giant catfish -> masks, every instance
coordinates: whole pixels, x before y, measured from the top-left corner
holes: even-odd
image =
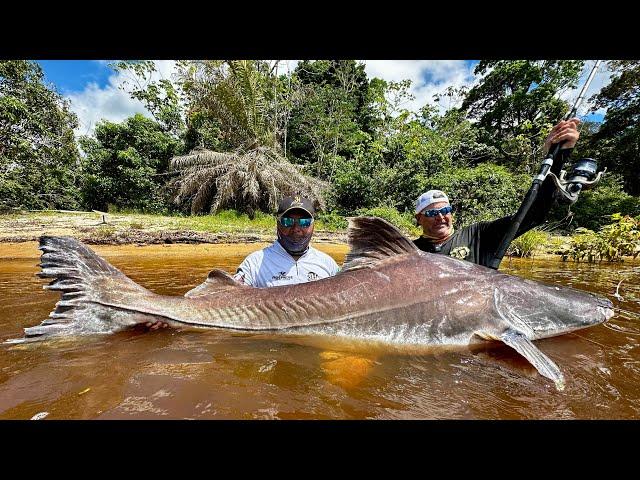
[[[115,332],[141,323],[160,320],[178,328],[209,328],[280,332],[291,334],[337,336],[402,345],[465,345],[490,340],[502,341],[522,355],[544,376],[553,380],[559,390],[565,387],[561,370],[531,342],[605,322],[614,314],[610,300],[575,289],[524,279],[450,257],[423,252],[391,224],[375,216],[350,219],[348,238],[350,248],[341,272],[333,277],[302,284],[259,289],[238,284],[223,270],[213,269],[204,283],[181,297],[158,295],[137,284],[77,240],[67,237],[42,236],[40,240],[42,277],[54,278],[45,288],[61,291],[62,295],[49,317],[38,326],[26,328],[24,341],[60,335]]]

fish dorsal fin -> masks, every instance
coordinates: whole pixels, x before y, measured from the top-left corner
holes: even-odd
[[[207,295],[214,294],[230,287],[242,286],[234,280],[227,272],[219,269],[214,269],[209,272],[207,279],[200,285],[187,292],[184,296],[188,298],[192,298]]]
[[[342,270],[344,271],[362,268],[370,267],[383,260],[398,255],[418,253],[419,249],[404,235],[394,226],[382,218],[376,217],[358,217],[349,219],[348,240],[350,250],[346,257]]]

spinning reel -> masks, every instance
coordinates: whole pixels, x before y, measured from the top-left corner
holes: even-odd
[[[555,194],[559,201],[571,204],[575,203],[582,190],[587,190],[596,186],[600,181],[607,168],[597,173],[597,160],[590,158],[582,158],[573,164],[569,172],[562,170],[559,177],[550,172],[548,174],[553,180],[557,187]]]

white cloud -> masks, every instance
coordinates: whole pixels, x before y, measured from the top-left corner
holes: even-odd
[[[472,69],[467,62],[459,60],[366,60],[365,65],[365,70],[369,78],[377,77],[389,81],[399,81],[408,79],[412,82],[410,91],[416,98],[403,107],[416,112],[426,104],[439,106],[442,111],[454,106],[444,102],[435,102],[433,96],[444,92],[447,88],[452,86],[457,88],[472,84],[474,78]]]
[[[148,114],[141,102],[131,99],[129,95],[119,89],[115,83],[110,80],[109,85],[104,88],[100,88],[96,83],[91,83],[86,86],[85,90],[76,94],[70,94],[66,97],[71,101],[71,109],[78,115],[79,125],[76,131],[76,135],[87,135],[93,132],[97,123],[102,120],[108,120],[114,122],[119,122],[136,113]]]
[[[128,93],[121,88],[127,81],[131,81],[132,77],[127,72],[115,72],[109,77],[107,85],[101,88],[94,82],[87,84],[83,91],[71,93],[65,96],[71,101],[71,110],[77,114],[80,126],[75,130],[76,135],[87,135],[92,134],[98,122],[105,119],[114,122],[120,122],[138,112],[150,118],[151,115],[140,101],[131,98]],[[175,68],[175,61],[162,60],[155,62],[158,72],[151,79],[170,78]],[[103,64],[110,63],[105,61],[98,61]]]
[[[584,100],[578,109],[577,116],[585,116],[589,111],[592,105],[589,99],[594,95],[600,92],[602,88],[610,83],[613,72],[609,70],[607,64],[604,60],[599,66],[589,87],[585,94]],[[570,89],[560,94],[558,97],[568,102],[572,106],[577,99],[591,71],[595,64],[595,61],[587,61],[584,68],[578,83],[578,87],[574,89]],[[601,108],[594,113],[604,115],[606,112],[606,108]]]
[[[389,81],[398,81],[409,79],[412,83],[410,91],[416,98],[402,106],[416,112],[425,104],[438,105],[442,112],[453,106],[448,101],[434,102],[433,94],[443,93],[448,87],[470,86],[474,81],[473,68],[468,62],[460,60],[364,60],[365,70],[369,78],[377,77]],[[83,91],[69,94],[66,96],[71,102],[71,108],[78,116],[80,125],[75,134],[79,135],[92,133],[98,120],[106,119],[118,123],[138,112],[151,117],[140,101],[132,99],[121,87],[126,81],[131,79],[130,74],[115,72],[109,78],[107,86],[101,88],[95,83],[89,83]],[[602,64],[587,93],[587,99],[610,82],[611,73]],[[169,60],[156,61],[157,75],[152,79],[165,78],[170,79],[175,72],[175,61]],[[284,60],[278,66],[278,73],[283,74],[293,72],[299,60]],[[574,89],[562,93],[561,97],[571,103],[578,97],[579,89]],[[583,73],[579,88],[583,85],[591,68],[587,68]],[[584,115],[589,107],[586,99],[578,114]],[[604,114],[604,110],[596,112]],[[588,67],[594,63],[588,62]]]

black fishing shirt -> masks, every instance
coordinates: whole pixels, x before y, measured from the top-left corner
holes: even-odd
[[[414,240],[414,244],[421,250],[432,253],[448,255],[485,266],[489,265],[512,220],[512,215],[489,222],[479,222],[457,231],[445,242],[438,247],[429,239],[422,237]],[[557,189],[552,179],[547,177],[539,189],[537,197],[522,222],[516,234],[516,238],[531,229],[543,223],[554,204],[553,192]],[[555,161],[551,171],[557,174],[573,149],[562,149],[559,161]]]

